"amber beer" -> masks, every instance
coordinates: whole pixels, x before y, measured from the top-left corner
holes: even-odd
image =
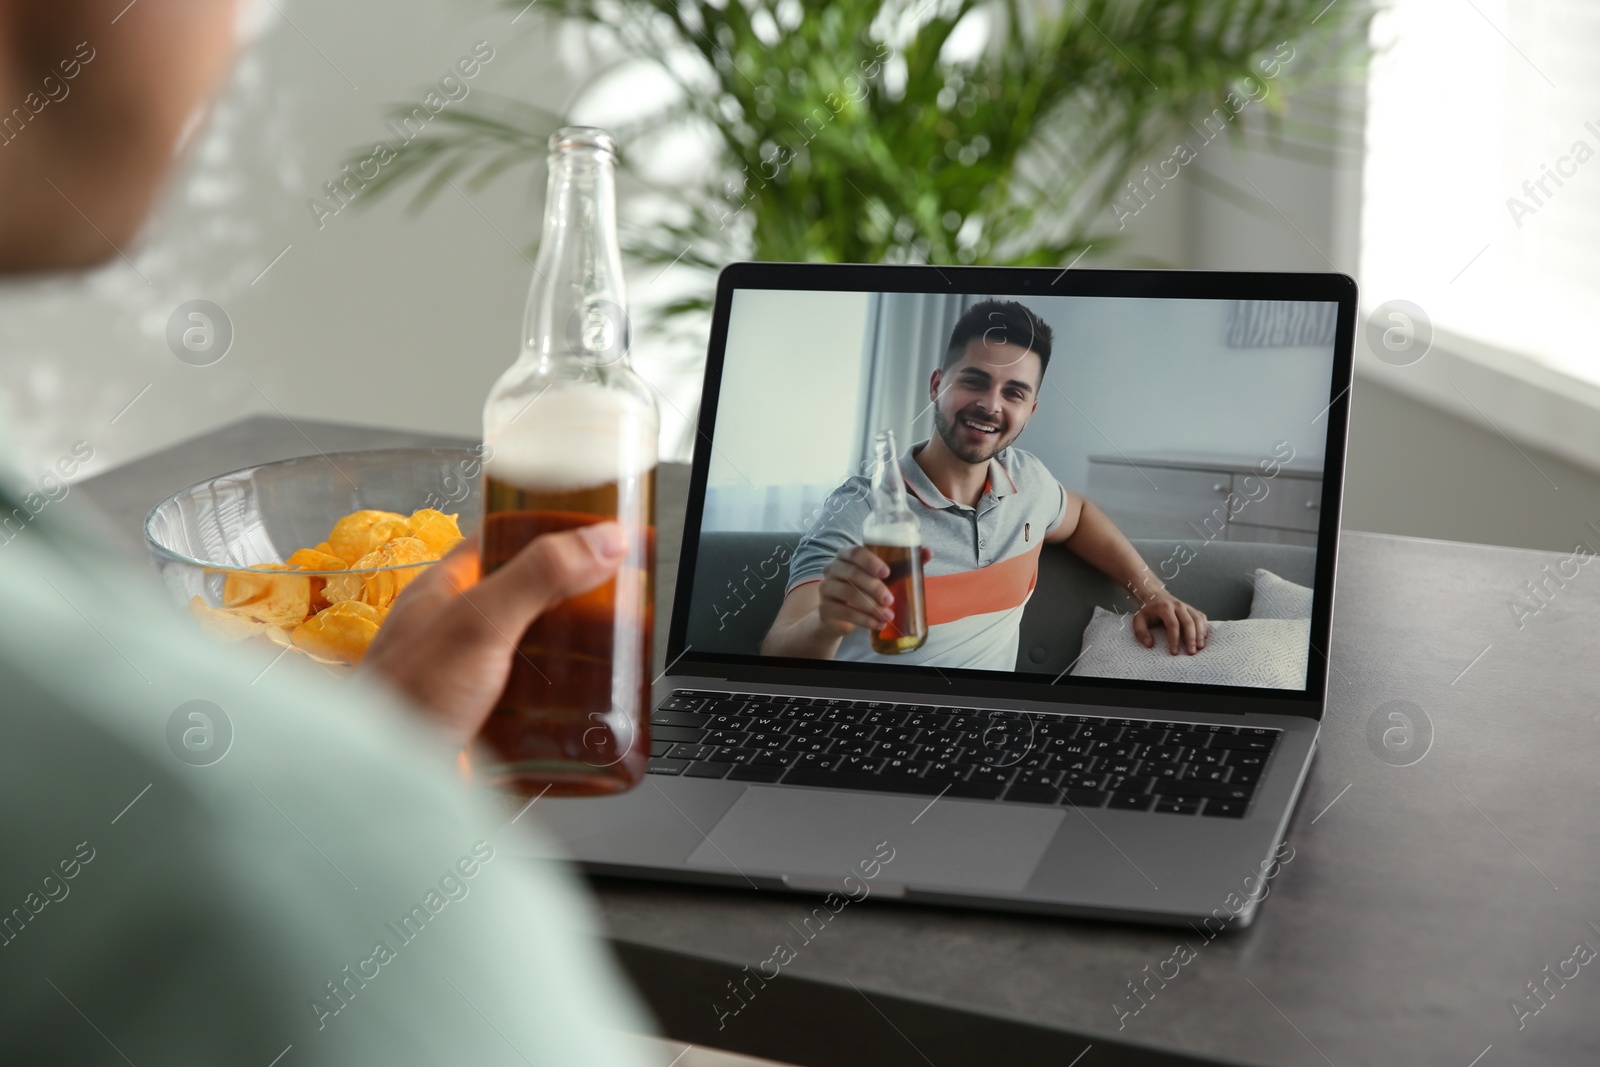
[[[865,547],[888,566],[889,574],[883,581],[893,598],[891,622],[872,633],[871,643],[875,652],[887,655],[912,651],[922,646],[927,640],[928,632],[924,591],[924,571],[920,546],[889,545],[868,543]]]
[[[621,522],[629,536],[629,550],[612,579],[586,593],[561,602],[536,619],[521,636],[506,687],[480,736],[498,761],[484,772],[496,785],[532,795],[549,786],[549,795],[592,795],[622,791],[638,783],[649,761],[645,716],[650,706],[652,632],[655,468],[646,473],[587,488],[526,489],[494,477],[492,469],[486,476],[482,555],[485,574],[506,563],[533,538],[611,519]]]

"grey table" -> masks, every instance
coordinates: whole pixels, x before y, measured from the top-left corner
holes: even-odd
[[[1600,769],[1600,564],[1570,566],[1533,601],[1524,584],[1562,571],[1558,554],[1350,533],[1342,546],[1325,740],[1287,839],[1295,849],[1252,928],[1207,942],[1198,933],[867,902],[843,910],[789,965],[719,1029],[715,1005],[736,1006],[726,985],[772,953],[813,905],[805,898],[636,882],[602,881],[595,888],[614,946],[671,1036],[803,1064],[872,1065],[1223,1063],[1291,1065],[1436,1064],[1450,1067],[1600,1063],[1600,962],[1569,964],[1579,943],[1600,951]],[[424,435],[252,418],[86,481],[81,487],[131,537],[151,503],[184,485],[227,469],[314,451],[439,442]],[[661,611],[669,607],[688,472],[671,466],[660,474]],[[1421,760],[1401,767],[1369,738],[1405,709],[1432,741]],[[1195,954],[1132,1016],[1129,985],[1159,970],[1181,941]]]

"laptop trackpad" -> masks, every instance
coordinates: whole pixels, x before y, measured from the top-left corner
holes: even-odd
[[[795,888],[836,888],[848,874],[857,893],[865,872],[876,872],[873,888],[887,885],[997,892],[1021,892],[1064,817],[1062,809],[966,801],[928,798],[751,786],[724,815],[687,860],[688,867],[751,875],[789,875]]]

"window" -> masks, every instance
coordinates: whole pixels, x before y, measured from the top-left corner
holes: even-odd
[[[1360,273],[1367,310],[1393,298],[1422,306],[1436,328],[1531,358],[1550,369],[1600,385],[1600,4],[1590,0],[1395,0],[1373,23],[1375,54],[1370,73]]]

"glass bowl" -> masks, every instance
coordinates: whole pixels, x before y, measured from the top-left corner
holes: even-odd
[[[260,465],[223,474],[183,489],[155,506],[144,523],[146,547],[166,589],[215,637],[229,642],[257,638],[305,653],[324,662],[354,664],[398,591],[431,565],[432,560],[383,566],[307,567],[283,568],[291,554],[326,543],[337,520],[358,511],[392,512],[404,519],[425,508],[456,515],[463,536],[475,532],[481,512],[481,448],[412,448],[319,454]],[[311,629],[347,633],[345,641],[318,641],[300,625],[332,603],[347,599],[365,601],[370,608],[338,611],[367,621],[333,625],[327,618]],[[277,611],[255,613],[240,605],[242,592],[265,591],[290,606]],[[297,619],[294,594],[309,598],[306,616]],[[391,537],[413,535],[388,527]]]

